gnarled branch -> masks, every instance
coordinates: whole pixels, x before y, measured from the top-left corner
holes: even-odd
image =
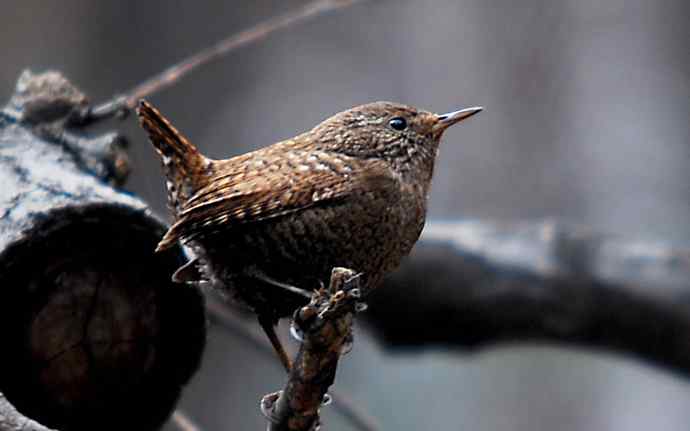
[[[348,348],[352,340],[352,322],[359,298],[358,278],[353,271],[343,268],[335,268],[332,273],[329,287],[316,292],[309,304],[296,311],[293,323],[303,335],[303,341],[285,387],[282,391],[267,395],[262,400],[262,410],[269,420],[268,431],[311,431],[319,426],[319,411],[329,388],[333,383],[341,354]]]

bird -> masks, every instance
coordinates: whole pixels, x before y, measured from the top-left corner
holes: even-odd
[[[204,155],[149,102],[141,100],[136,108],[139,121],[160,158],[166,183],[168,205],[174,221],[157,246],[158,252],[180,243],[188,247],[193,257],[173,274],[173,281],[187,283],[209,283],[233,301],[253,311],[286,370],[291,370],[291,361],[275,331],[277,322],[308,302],[312,292],[327,284],[333,267],[346,267],[360,273],[360,286],[364,296],[380,285],[385,275],[394,270],[411,250],[421,234],[426,218],[428,197],[441,138],[448,128],[482,111],[480,106],[439,114],[394,102],[373,102],[339,112],[304,133],[259,149],[226,159],[213,159]]]

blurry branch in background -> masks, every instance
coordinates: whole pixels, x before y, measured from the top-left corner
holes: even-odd
[[[262,411],[269,421],[268,431],[310,431],[320,428],[320,417],[319,412],[322,405],[329,403],[327,392],[334,381],[339,359],[351,349],[353,317],[357,310],[361,294],[359,288],[359,277],[354,271],[343,268],[334,268],[331,275],[330,286],[314,293],[310,302],[295,312],[293,324],[302,336],[301,346],[288,377],[288,381],[282,391],[266,395],[261,402]]]
[[[549,221],[545,222],[501,224],[484,221],[459,221],[448,223],[429,223],[413,254],[387,282],[387,286],[372,293],[366,322],[387,345],[396,347],[449,346],[464,349],[475,349],[505,341],[544,341],[573,344],[609,350],[636,357],[690,376],[690,250],[674,249],[667,245],[631,241],[599,234],[588,229]]]
[[[207,297],[207,312],[211,323],[218,326],[229,333],[246,341],[259,352],[269,358],[278,368],[279,362],[275,360],[275,353],[264,335],[259,333],[253,320],[250,321],[240,316],[236,312],[212,297]],[[328,392],[333,401],[332,407],[352,424],[353,428],[363,431],[376,431],[381,429],[376,420],[354,403],[351,398],[335,389],[331,388]]]
[[[124,116],[135,107],[139,99],[160,91],[175,84],[183,77],[199,67],[223,56],[235,50],[266,37],[277,31],[315,16],[347,7],[361,0],[316,0],[281,15],[260,23],[248,29],[228,37],[155,75],[126,93],[116,96],[111,100],[97,106],[86,109],[79,120],[84,124],[116,116]]]

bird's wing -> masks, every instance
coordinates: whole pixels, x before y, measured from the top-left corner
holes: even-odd
[[[352,193],[363,193],[367,190],[379,190],[394,185],[394,175],[386,163],[378,159],[357,159],[340,154],[322,151],[291,150],[272,158],[270,163],[263,157],[244,157],[240,160],[217,161],[216,174],[207,185],[191,197],[157,248],[165,249],[179,240],[185,242],[214,232],[227,231],[239,226],[285,215],[319,204],[330,203],[344,198]]]

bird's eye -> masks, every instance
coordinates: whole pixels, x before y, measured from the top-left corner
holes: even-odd
[[[407,123],[405,119],[401,117],[394,117],[396,118],[392,118],[389,122],[390,127],[394,129],[395,130],[401,131],[407,128]]]

